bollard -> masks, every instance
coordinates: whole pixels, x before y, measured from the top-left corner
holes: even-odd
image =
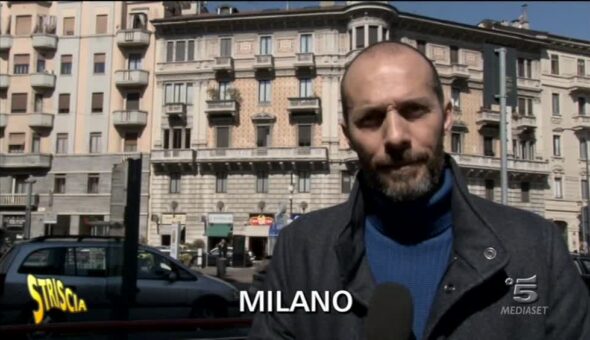
[[[217,275],[220,279],[221,278],[225,277],[226,271],[226,258],[224,257],[218,257],[217,260],[216,264],[217,266]]]

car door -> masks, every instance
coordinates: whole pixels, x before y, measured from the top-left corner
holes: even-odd
[[[190,312],[190,303],[187,299],[187,290],[183,280],[178,280],[178,268],[172,261],[160,254],[144,249],[138,250],[137,269],[137,284],[138,292],[135,305],[130,309],[130,317],[134,320],[186,318]]]
[[[583,268],[579,268],[581,269],[581,275],[589,290],[590,290],[590,258],[580,258],[580,262],[581,262]]]

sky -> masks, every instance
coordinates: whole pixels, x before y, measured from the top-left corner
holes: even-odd
[[[528,4],[528,14],[531,29],[547,32],[553,34],[590,41],[590,1],[571,2],[567,1],[543,2],[497,1],[461,1],[390,1],[390,4],[402,12],[410,13],[467,24],[476,25],[483,19],[502,20],[511,21],[517,19],[522,12],[522,4]],[[319,5],[319,1],[208,1],[208,8],[211,12],[222,4],[230,4],[242,11],[275,8],[286,8],[287,2],[291,8],[299,8]],[[337,4],[343,4],[345,1],[336,1]]]

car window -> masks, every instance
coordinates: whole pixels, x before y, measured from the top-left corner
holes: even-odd
[[[17,248],[13,247],[8,250],[8,252],[3,255],[0,259],[0,273],[5,273],[9,270],[9,266],[12,262],[12,259],[15,255],[17,251],[15,249]]]
[[[106,267],[106,248],[102,247],[77,247],[75,255],[76,265],[76,276],[95,277],[105,277],[107,272]]]
[[[150,252],[142,250],[138,251],[137,266],[138,266],[137,273],[137,279],[163,280],[167,280],[171,271],[172,271],[172,267],[168,260],[163,257]]]
[[[574,260],[574,263],[577,269],[580,274],[584,272],[583,271],[580,264],[579,265],[578,261]]]
[[[590,273],[590,260],[581,260],[581,261],[583,264],[585,268],[587,273]]]
[[[54,248],[47,248],[34,251],[28,255],[21,265],[18,271],[19,273],[28,274],[51,275],[65,275],[65,260],[68,249],[64,247],[56,247]],[[73,274],[72,272],[68,272],[69,276]]]

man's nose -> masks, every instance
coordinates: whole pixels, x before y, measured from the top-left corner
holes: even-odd
[[[385,145],[386,148],[399,149],[403,149],[408,147],[410,143],[409,133],[408,128],[408,123],[399,113],[394,110],[387,112],[387,114],[384,123],[383,129]]]

